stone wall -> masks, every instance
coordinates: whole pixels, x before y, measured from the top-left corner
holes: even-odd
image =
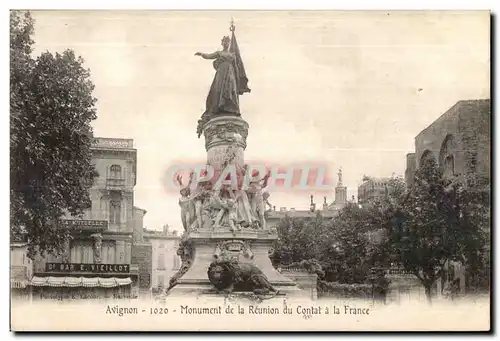
[[[133,211],[134,226],[133,235],[133,242],[136,243],[140,243],[144,241],[144,237],[143,224],[144,216],[146,213],[146,211],[137,207],[134,206]]]
[[[405,181],[408,185],[409,184],[413,181],[413,177],[415,173],[416,167],[416,154],[414,153],[408,153],[406,156],[406,162]]]
[[[152,248],[151,244],[147,243],[135,243],[132,247],[132,263],[138,265],[139,271],[139,288],[143,290],[151,288],[152,264]]]
[[[488,98],[483,100],[470,100],[458,102],[419,134],[415,137],[415,151],[414,156],[407,155],[407,166],[405,178],[409,184],[424,155],[433,157],[440,167],[444,168],[444,156],[453,155],[453,174],[464,176],[470,174],[474,175],[480,188],[487,189],[491,178],[491,163],[490,159],[491,149],[491,102]],[[461,276],[461,288],[465,287],[462,272]],[[446,142],[451,142],[446,147],[446,153],[444,152]],[[463,268],[458,271],[464,272]]]
[[[390,269],[386,275],[386,278],[390,280],[390,281],[386,297],[386,303],[390,304],[391,303],[402,304],[420,301],[425,301],[425,290],[419,279],[417,277],[410,273],[401,269]]]
[[[459,101],[429,126],[416,136],[415,141],[415,168],[417,168],[424,154],[432,155],[438,164],[440,163],[440,152],[447,137],[451,136],[455,145],[453,150],[454,160],[454,168],[456,174],[476,173],[478,176],[486,179],[490,179],[490,148],[491,138],[490,133],[491,105],[490,100],[471,100],[467,101]],[[412,168],[407,166],[408,173]],[[411,175],[407,173],[407,178]]]
[[[284,268],[279,270],[284,276],[295,282],[300,289],[305,291],[309,293],[311,299],[315,300],[318,298],[317,291],[317,275],[309,273],[301,269],[292,269]]]

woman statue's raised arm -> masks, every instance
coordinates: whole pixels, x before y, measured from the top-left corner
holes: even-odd
[[[197,52],[196,51],[195,56],[200,56],[205,59],[216,59],[218,55],[218,53],[216,52],[208,54],[199,52]]]

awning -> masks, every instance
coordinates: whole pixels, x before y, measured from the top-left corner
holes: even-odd
[[[11,288],[14,289],[22,289],[26,288],[29,284],[29,281],[25,280],[11,280]]]
[[[109,278],[94,277],[90,278],[84,277],[44,277],[34,276],[31,281],[31,285],[39,287],[43,286],[54,287],[97,287],[108,288],[128,285],[132,283],[132,281],[129,277],[125,278],[117,278],[113,277]]]

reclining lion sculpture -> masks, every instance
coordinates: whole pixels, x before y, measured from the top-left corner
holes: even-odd
[[[218,292],[231,293],[234,291],[251,292],[257,295],[265,295],[271,293],[277,294],[279,292],[270,283],[267,278],[259,268],[252,264],[246,263],[240,263],[234,260],[218,260],[212,262],[209,267],[207,273],[209,279]]]

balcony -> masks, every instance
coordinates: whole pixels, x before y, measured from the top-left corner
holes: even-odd
[[[125,189],[125,179],[117,178],[107,178],[106,181],[106,190],[115,191],[121,191]]]

